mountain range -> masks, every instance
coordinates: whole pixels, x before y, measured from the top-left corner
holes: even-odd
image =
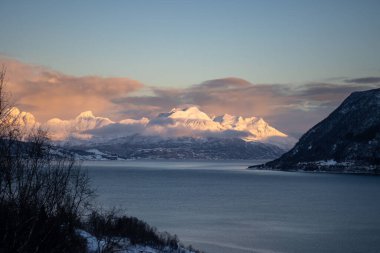
[[[258,117],[245,117],[226,114],[218,116],[211,116],[202,111],[197,107],[193,106],[186,108],[175,108],[168,112],[159,114],[151,119],[144,117],[140,119],[126,119],[116,122],[108,118],[95,116],[91,111],[83,112],[73,119],[65,120],[54,118],[42,124],[37,122],[31,113],[16,111],[22,116],[24,126],[38,125],[48,130],[49,136],[55,143],[72,147],[83,150],[96,148],[106,152],[112,152],[125,158],[188,158],[211,159],[237,159],[272,158],[277,157],[293,146],[296,140],[271,126],[263,119]],[[133,154],[125,150],[134,150]],[[144,155],[139,151],[145,150]]]
[[[269,125],[264,119],[256,117],[245,117],[226,114],[218,116],[211,116],[194,106],[186,108],[175,108],[168,112],[162,113],[153,118],[127,119],[116,122],[104,117],[94,116],[91,111],[84,111],[73,120],[52,119],[42,124],[38,122],[32,114],[14,108],[11,113],[16,118],[19,125],[25,128],[40,126],[48,130],[51,139],[58,145],[64,145],[85,156],[120,157],[130,159],[138,159],[142,158],[157,159],[267,159],[279,158],[271,162],[253,167],[260,169],[347,172],[379,173],[380,161],[380,89],[352,93],[340,106],[325,119],[305,133],[295,146],[296,139],[291,137]]]

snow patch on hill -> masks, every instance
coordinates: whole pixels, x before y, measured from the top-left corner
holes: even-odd
[[[115,238],[115,242],[117,249],[115,247],[115,252],[124,253],[182,253],[196,253],[183,247],[179,246],[178,249],[169,249],[171,248],[158,249],[148,245],[131,244],[128,238]],[[105,240],[99,239],[94,236],[86,231],[77,228],[76,233],[87,241],[87,249],[89,253],[93,253],[102,252],[106,249],[107,242]]]

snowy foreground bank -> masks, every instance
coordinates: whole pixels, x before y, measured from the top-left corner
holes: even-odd
[[[103,239],[99,239],[87,232],[83,230],[78,229],[77,232],[82,238],[86,239],[87,243],[87,249],[89,253],[94,253],[107,252],[110,250],[109,246],[114,250],[111,252],[128,253],[196,253],[200,251],[191,250],[191,246],[189,249],[179,245],[177,249],[166,247],[162,249],[158,249],[148,245],[141,245],[137,244],[135,245],[131,244],[129,238],[114,238],[110,240]]]

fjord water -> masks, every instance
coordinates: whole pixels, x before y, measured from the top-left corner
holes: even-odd
[[[105,161],[105,162],[84,162],[84,168],[88,170],[93,186],[97,189],[98,201],[104,206],[122,208],[128,215],[135,216],[146,221],[160,230],[177,234],[182,242],[209,253],[242,253],[251,252],[274,253],[316,253],[325,252],[348,253],[375,253],[380,251],[380,177],[353,175],[319,174],[263,171],[251,171],[244,168],[258,162],[246,161],[207,162],[195,161]]]

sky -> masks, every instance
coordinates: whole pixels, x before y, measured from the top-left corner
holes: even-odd
[[[13,1],[3,0],[0,4],[0,60],[7,68],[11,91],[16,102],[22,109],[31,111],[42,121],[54,117],[69,118],[82,111],[90,109],[99,114],[117,119],[149,115],[185,104],[197,105],[210,114],[228,113],[263,117],[283,131],[300,134],[327,115],[352,91],[379,87],[380,65],[380,1],[332,1],[255,1],[251,0],[219,1],[85,1]]]

